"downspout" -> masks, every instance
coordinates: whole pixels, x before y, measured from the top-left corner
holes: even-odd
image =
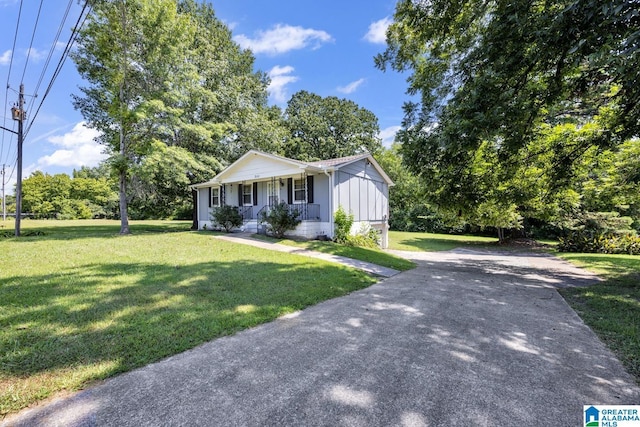
[[[330,236],[333,241],[334,235],[334,211],[333,207],[334,201],[334,173],[329,174],[325,166],[322,169],[324,173],[329,179],[330,188],[329,209]]]
[[[199,230],[199,220],[200,222],[199,207],[200,199],[199,192],[200,194],[199,188],[196,188],[192,187],[192,191],[196,192],[195,193],[194,201],[195,203],[194,210],[195,208],[195,219],[196,221],[195,226],[196,226],[195,230]]]

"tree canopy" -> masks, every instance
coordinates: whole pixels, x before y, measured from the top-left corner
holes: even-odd
[[[254,58],[250,51],[243,50],[232,40],[230,30],[217,18],[211,5],[190,0],[161,0],[153,2],[138,0],[95,1],[94,10],[79,34],[77,51],[73,57],[80,73],[89,84],[82,89],[83,96],[74,96],[74,104],[82,113],[88,125],[103,132],[100,139],[111,156],[109,162],[120,180],[120,208],[123,234],[127,232],[128,205],[132,205],[135,216],[170,216],[185,206],[189,199],[188,185],[193,181],[201,181],[211,178],[226,162],[233,161],[249,148],[258,148],[270,151],[282,143],[284,132],[280,119],[280,111],[267,106],[267,76],[263,73],[253,71]]]
[[[397,4],[393,22],[387,33],[388,49],[376,57],[377,67],[409,72],[408,93],[417,96],[420,101],[406,104],[403,128],[399,135],[405,160],[412,169],[423,177],[432,199],[442,209],[459,210],[477,221],[494,216],[489,211],[502,214],[488,221],[496,225],[513,223],[517,212],[533,212],[534,208],[557,202],[561,194],[565,203],[572,198],[567,194],[585,157],[593,150],[615,150],[640,131],[640,13],[638,0],[515,0],[474,1],[470,0],[402,0]]]
[[[284,156],[306,161],[318,160],[348,156],[367,151],[375,154],[381,147],[381,143],[378,137],[379,130],[378,119],[372,112],[359,106],[355,102],[331,96],[324,98],[318,95],[305,91],[299,91],[292,96],[287,105],[285,112],[285,124],[289,132],[284,148]]]

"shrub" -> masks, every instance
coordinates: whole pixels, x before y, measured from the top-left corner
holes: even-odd
[[[237,208],[233,206],[225,205],[214,209],[211,215],[211,218],[213,222],[219,225],[228,233],[234,228],[242,225],[243,221],[242,217]]]
[[[615,212],[599,212],[593,213],[589,212],[581,214],[569,222],[564,234],[559,240],[558,250],[566,252],[574,252],[620,254],[628,254],[635,255],[640,254],[640,239],[630,227],[631,222],[630,218],[621,217]]]
[[[334,240],[338,243],[342,244],[346,243],[351,232],[351,228],[353,224],[354,220],[353,214],[347,214],[341,205],[340,205],[334,216],[335,234]]]
[[[289,207],[286,203],[283,202],[279,204],[261,212],[261,216],[260,221],[268,224],[268,231],[272,233],[275,237],[280,238],[284,237],[284,233],[289,230],[293,230],[301,221],[299,218],[300,212],[296,209],[290,212]]]
[[[558,247],[560,251],[569,252],[598,253],[640,255],[640,236],[629,234],[621,236],[617,235],[607,235],[601,234],[593,236],[586,236],[576,232],[564,237],[560,238],[560,243]]]
[[[345,245],[349,246],[353,246],[369,248],[378,248],[380,244],[380,234],[378,230],[371,228],[367,223],[363,223],[359,231],[354,235],[349,235],[346,240]]]

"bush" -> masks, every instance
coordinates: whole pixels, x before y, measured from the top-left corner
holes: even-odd
[[[565,252],[599,253],[610,254],[619,254],[640,255],[640,236],[629,234],[621,236],[599,234],[601,235],[589,236],[583,235],[577,232],[573,232],[567,236],[560,238],[559,250]]]
[[[369,248],[378,248],[380,245],[380,235],[379,231],[370,227],[364,222],[357,234],[347,236],[347,239],[345,243],[346,246],[353,246]]]
[[[342,244],[346,243],[351,233],[351,230],[354,220],[353,214],[347,214],[342,206],[339,206],[338,210],[336,211],[334,216],[335,234],[334,238],[335,242]]]
[[[228,233],[234,228],[242,225],[243,221],[242,217],[237,208],[233,206],[225,205],[214,209],[211,216],[212,221],[216,224],[220,226]]]
[[[558,250],[566,252],[601,253],[614,254],[627,254],[636,255],[640,254],[640,239],[630,227],[631,218],[620,217],[617,212],[588,212],[579,215],[568,223],[563,236],[559,238]]]
[[[277,238],[283,238],[286,231],[295,229],[297,225],[302,221],[299,218],[300,212],[296,209],[290,212],[289,207],[286,203],[283,202],[264,211],[262,211],[260,221],[268,224],[268,231],[272,233]]]

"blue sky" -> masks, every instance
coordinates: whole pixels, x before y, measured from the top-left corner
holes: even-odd
[[[269,102],[284,108],[291,95],[300,90],[306,90],[324,97],[333,96],[349,99],[377,114],[384,144],[389,144],[402,119],[402,103],[407,100],[405,76],[392,71],[382,72],[374,67],[373,57],[385,49],[384,32],[394,11],[395,0],[302,1],[280,0],[273,2],[261,0],[217,0],[212,2],[217,16],[231,28],[236,42],[254,52],[256,70],[267,72],[273,80],[269,89]],[[83,85],[71,60],[67,60],[45,99],[45,92],[82,8],[76,0],[24,0],[21,7],[21,0],[0,0],[0,27],[4,29],[0,44],[0,87],[9,89],[0,90],[1,126],[16,130],[16,123],[11,118],[11,106],[17,101],[20,82],[25,83],[27,123],[33,122],[24,144],[23,177],[38,169],[52,174],[71,171],[83,165],[94,166],[104,157],[101,146],[94,142],[95,132],[82,126],[83,117],[72,107],[71,94],[80,94],[78,87]],[[1,131],[0,166],[7,164],[6,180],[8,191],[15,184],[16,138],[12,133]],[[68,8],[68,15],[56,42],[56,35]],[[47,67],[47,57],[52,53]],[[39,112],[33,116],[42,102]]]

